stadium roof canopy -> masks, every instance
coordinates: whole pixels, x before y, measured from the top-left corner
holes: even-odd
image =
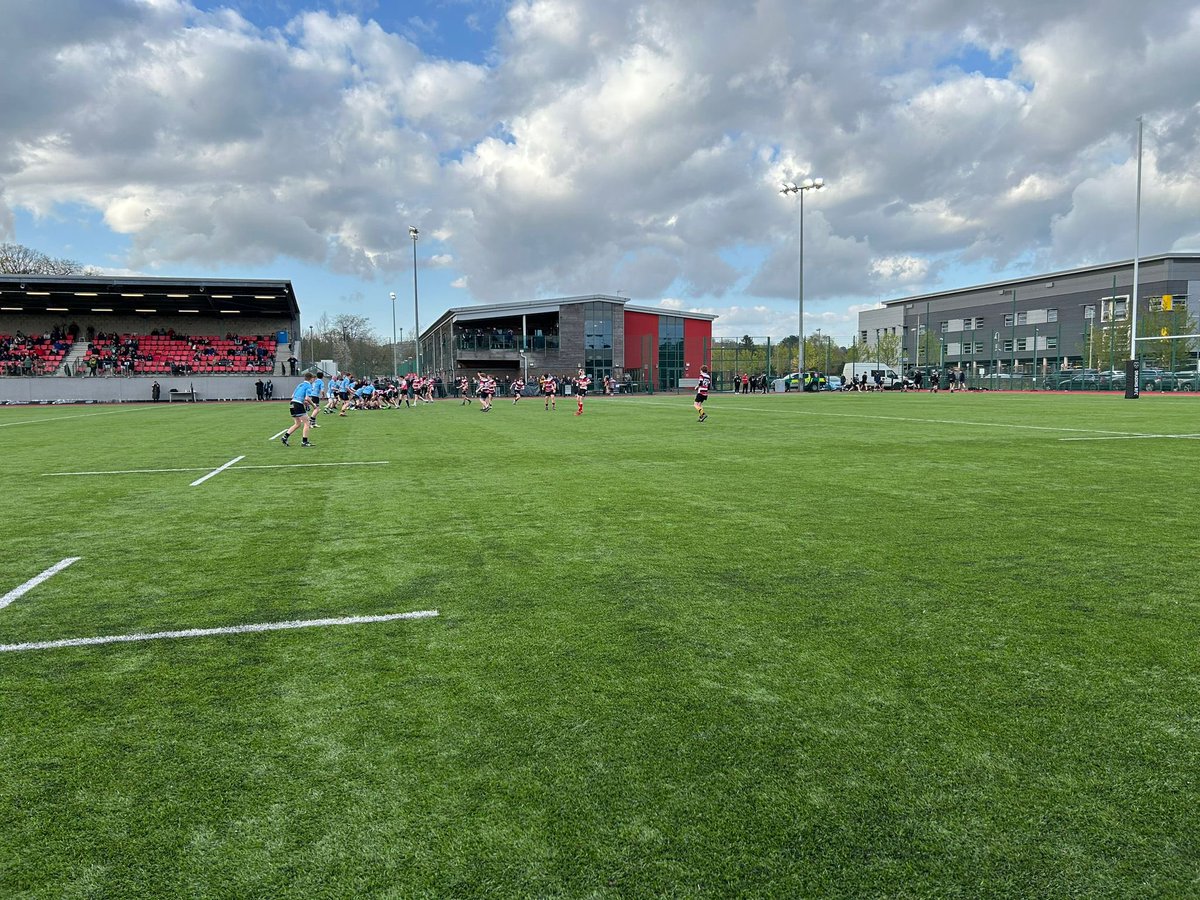
[[[54,313],[63,316],[90,316],[94,313],[155,314],[196,313],[213,316],[234,315],[298,319],[300,310],[290,280],[201,279],[148,277],[7,275],[0,275],[0,312],[22,312],[26,314]]]

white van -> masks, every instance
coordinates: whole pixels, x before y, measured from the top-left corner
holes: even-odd
[[[882,386],[886,389],[899,389],[903,383],[902,377],[890,365],[877,362],[857,362],[845,364],[842,375],[844,381],[847,385],[853,381],[861,382],[864,373],[867,377],[868,386],[874,386],[877,373],[881,378]]]

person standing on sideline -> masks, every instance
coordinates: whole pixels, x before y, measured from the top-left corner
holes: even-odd
[[[707,415],[704,410],[704,404],[707,398],[711,385],[711,376],[707,366],[702,366],[700,370],[694,402],[694,407],[699,414],[698,421],[701,422],[706,421]]]
[[[557,381],[553,374],[549,374],[545,378],[542,385],[543,394],[545,399],[545,407],[546,411],[550,411],[556,408]]]
[[[273,397],[273,384],[272,379],[268,378],[265,383],[264,387],[265,393],[265,399],[270,401]]]
[[[311,425],[311,420],[307,413],[307,409],[313,397],[318,395],[313,384],[315,376],[312,372],[305,374],[304,379],[298,384],[293,393],[290,405],[290,414],[294,421],[292,425],[281,437],[282,446],[289,447],[289,436],[302,426],[302,447],[314,447],[309,441],[308,436]]]
[[[958,383],[958,391],[962,392],[966,390],[966,368],[960,368],[957,373]]]
[[[152,396],[152,402],[159,402],[161,394],[161,385],[156,381],[154,381],[151,388]]]
[[[258,401],[264,401],[265,395],[265,385],[262,379],[260,377],[255,383],[256,397]]]

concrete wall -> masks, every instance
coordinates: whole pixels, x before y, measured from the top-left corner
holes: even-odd
[[[29,402],[78,401],[111,402],[150,401],[151,387],[156,379],[152,377],[71,378],[49,377],[0,377],[0,402]],[[255,383],[259,376],[162,376],[158,378],[164,402],[171,388],[186,391],[194,388],[200,401],[213,400],[246,400],[256,398]],[[274,376],[274,398],[288,399],[299,378]]]

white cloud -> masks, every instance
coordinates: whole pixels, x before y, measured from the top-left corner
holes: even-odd
[[[1145,114],[1149,147],[1143,245],[1147,252],[1198,248],[1194,212],[1200,199],[1199,11],[1193,3],[1152,0],[1138,5],[914,0],[902,12],[880,1],[822,7],[818,36],[796,34],[795,4],[782,0],[724,3],[713,0],[513,0],[485,64],[432,57],[407,35],[390,33],[363,15],[306,12],[276,31],[229,10],[201,12],[179,0],[109,4],[50,0],[11,10],[0,40],[7,68],[23,78],[0,80],[0,236],[14,233],[14,207],[45,215],[64,202],[95,208],[111,230],[130,237],[132,268],[256,264],[284,255],[368,278],[411,266],[407,224],[429,237],[427,266],[449,270],[453,287],[481,300],[615,290],[722,310],[717,330],[786,333],[797,283],[796,202],[773,193],[777,179],[823,174],[829,189],[805,198],[806,311],[835,328],[864,301],[931,288],[957,265],[1008,267],[1018,260],[1054,268],[1129,255],[1131,240],[1112,223],[1130,219],[1132,118]],[[1014,71],[973,72],[945,61],[982,49]],[[438,32],[438,23],[422,20],[412,34]]]

